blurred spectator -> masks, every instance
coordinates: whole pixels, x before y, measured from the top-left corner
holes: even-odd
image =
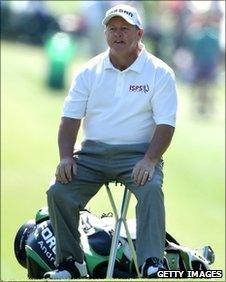
[[[145,43],[155,56],[162,58],[162,46],[161,48],[163,37],[163,31],[159,13],[159,6],[157,2],[148,2],[142,1],[143,7],[144,8],[145,20],[144,27],[145,25],[145,32],[144,36],[146,41]]]
[[[82,15],[70,13],[70,14],[61,14],[58,20],[60,28],[61,31],[69,34],[75,38],[79,38],[79,39],[85,36],[87,32],[86,21],[86,20]]]
[[[65,86],[65,77],[68,66],[71,61],[75,56],[76,46],[70,35],[66,33],[62,32],[58,32],[48,39],[45,44],[45,49],[47,57],[48,64],[48,68],[47,83],[50,88],[57,89],[63,89]]]
[[[190,50],[193,57],[192,72],[192,81],[194,88],[193,94],[197,101],[197,108],[198,112],[202,115],[207,116],[214,112],[215,93],[214,88],[218,73],[221,55],[220,45],[219,38],[219,30],[221,17],[221,13],[217,8],[216,3],[206,12],[203,14],[199,14],[198,20],[191,25],[189,29],[190,33],[189,44]]]
[[[2,1],[0,2],[1,6],[1,37],[4,37],[4,35],[8,34],[10,29],[10,3],[7,1]]]
[[[189,5],[188,1],[170,1],[169,6],[173,15],[174,21],[174,31],[172,35],[174,39],[174,49],[176,49],[181,48],[186,46],[188,21],[192,12],[190,8],[189,9]]]
[[[148,44],[145,42],[149,49],[151,49],[153,54],[163,60],[167,63],[172,66],[172,55],[174,47],[175,23],[175,16],[174,16],[170,5],[172,1],[141,1],[144,6],[145,18],[146,18],[145,23],[145,37],[148,42]]]
[[[47,9],[45,1],[27,1],[1,1],[1,20],[2,26],[1,31],[1,37],[7,39],[22,41],[22,42],[40,45],[44,43],[46,36],[59,30],[58,24],[56,20]]]

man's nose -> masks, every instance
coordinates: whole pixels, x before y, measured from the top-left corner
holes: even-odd
[[[115,32],[115,36],[119,37],[123,37],[122,36],[123,33],[121,29],[116,29]]]

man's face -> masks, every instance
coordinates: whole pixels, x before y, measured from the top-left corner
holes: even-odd
[[[112,51],[118,54],[122,53],[124,54],[134,52],[132,51],[136,52],[138,47],[138,43],[140,40],[143,34],[143,30],[139,29],[135,26],[130,24],[122,18],[120,17],[112,17],[114,18],[110,19],[106,27],[105,33],[107,42],[111,50]]]

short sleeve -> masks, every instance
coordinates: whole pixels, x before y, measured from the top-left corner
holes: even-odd
[[[166,72],[157,80],[153,90],[153,95],[151,99],[151,105],[153,113],[153,117],[156,124],[166,124],[175,127],[176,120],[177,104],[177,93],[175,81],[175,76],[173,72]]]
[[[84,117],[86,112],[87,102],[89,94],[87,83],[85,83],[85,74],[86,73],[82,72],[75,76],[75,77],[73,81],[69,90],[69,92],[65,99],[62,112],[62,116],[72,118],[80,119]]]

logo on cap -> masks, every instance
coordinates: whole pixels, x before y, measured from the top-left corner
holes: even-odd
[[[119,12],[120,13],[124,13],[132,17],[133,17],[133,13],[126,10],[120,9],[117,9],[110,11],[109,15],[113,13]]]
[[[133,7],[126,5],[117,5],[106,12],[106,15],[103,21],[102,22],[105,26],[111,18],[115,16],[119,16],[123,18],[130,24],[138,26],[140,28],[142,28],[142,25],[140,17],[136,9]]]

